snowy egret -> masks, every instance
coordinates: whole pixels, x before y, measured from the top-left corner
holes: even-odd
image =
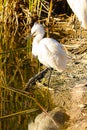
[[[55,39],[51,38],[43,38],[45,34],[45,31],[42,25],[37,23],[34,23],[33,27],[31,29],[31,35],[35,36],[34,37],[32,45],[32,54],[35,56],[37,56],[40,62],[41,63],[46,66],[50,68],[52,68],[58,71],[58,72],[62,72],[66,67],[66,65],[68,60],[68,56],[64,50],[64,49],[63,45],[56,41]],[[48,84],[49,87],[50,76],[51,78],[51,72],[50,74]]]
[[[86,29],[87,27],[87,0],[67,0],[68,3],[70,7],[75,14],[78,18],[82,25],[82,27]]]

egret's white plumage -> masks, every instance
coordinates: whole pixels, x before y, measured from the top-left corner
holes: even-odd
[[[56,70],[60,72],[62,72],[66,67],[66,65],[68,58],[67,54],[66,54],[62,45],[63,44],[61,44],[54,39],[52,38],[43,38],[45,33],[43,26],[40,24],[35,23],[32,28],[31,30],[31,34],[35,36],[34,37],[32,45],[32,52],[34,56],[37,56],[40,62],[41,63],[48,67],[54,68]]]
[[[82,25],[82,27],[87,28],[87,0],[67,0],[68,3],[70,7],[75,14],[78,18]]]

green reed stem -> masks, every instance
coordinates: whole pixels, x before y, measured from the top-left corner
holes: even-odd
[[[1,119],[7,118],[18,115],[23,114],[25,114],[29,113],[27,114],[34,112],[38,110],[39,109],[34,108],[32,109],[26,110],[14,113],[8,115],[2,116],[0,118]]]

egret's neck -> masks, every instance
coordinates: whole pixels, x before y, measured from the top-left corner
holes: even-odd
[[[40,34],[36,36],[33,40],[32,49],[32,53],[34,56],[38,56],[38,52],[39,44],[43,37],[44,36]]]
[[[35,36],[37,37],[34,38],[34,41],[38,43],[39,45],[40,39],[41,41],[44,36],[43,34],[39,34]]]

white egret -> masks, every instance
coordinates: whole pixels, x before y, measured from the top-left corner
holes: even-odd
[[[75,14],[78,18],[81,23],[82,27],[86,29],[87,27],[87,0],[67,0],[68,3],[70,7]]]
[[[45,33],[45,31],[42,25],[37,23],[34,23],[34,24],[31,30],[31,35],[35,36],[34,37],[32,45],[32,54],[35,56],[37,56],[40,62],[41,63],[46,66],[50,68],[52,68],[58,71],[58,72],[62,72],[66,67],[66,65],[68,60],[68,56],[64,50],[63,45],[56,41],[55,39],[51,38],[43,38]],[[48,86],[49,84],[50,79],[49,77]]]

